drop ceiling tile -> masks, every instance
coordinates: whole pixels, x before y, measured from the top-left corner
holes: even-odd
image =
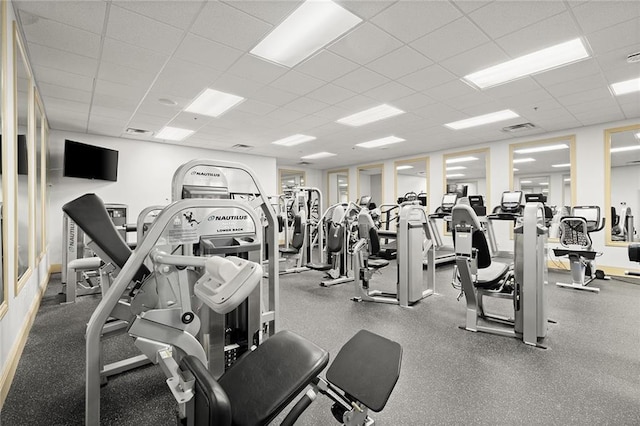
[[[607,71],[607,70],[618,69],[628,66],[626,59],[628,54],[640,51],[640,41],[636,44],[623,48],[614,50],[610,52],[603,54],[597,56],[596,59],[602,70]],[[633,66],[637,66],[639,64],[632,64]]]
[[[88,114],[89,110],[89,105],[86,103],[51,97],[43,96],[43,101],[47,114],[48,119],[51,113],[58,111],[58,117],[62,115],[67,112],[79,113],[84,114]]]
[[[252,99],[271,104],[279,106],[282,106],[292,101],[298,97],[298,95],[282,90],[269,86],[265,86],[255,92],[251,97]]]
[[[301,118],[305,116],[306,114],[291,110],[283,108],[278,108],[263,117],[276,126],[289,123]]]
[[[329,83],[319,88],[314,91],[306,95],[309,97],[321,101],[328,104],[333,105],[345,100],[356,95],[356,93],[349,90],[345,88]]]
[[[485,35],[467,18],[463,17],[437,30],[422,37],[411,43],[411,46],[429,58],[435,61],[441,61],[478,46],[489,41],[489,38]]]
[[[483,90],[484,93],[495,98],[508,98],[518,94],[526,93],[540,89],[540,85],[530,77],[525,77],[517,80]]]
[[[347,115],[353,114],[376,106],[380,105],[380,102],[367,96],[358,95],[353,97],[339,103],[336,106],[345,110],[348,111]]]
[[[640,98],[638,98],[635,102],[625,103],[621,103],[621,105],[620,106],[626,118],[635,118],[640,117]]]
[[[137,112],[131,120],[127,126],[130,127],[153,131],[156,132],[160,130],[164,126],[168,123],[168,120],[163,118],[145,114]]]
[[[577,93],[583,92],[587,90],[606,88],[607,84],[605,78],[600,74],[595,74],[588,76],[550,86],[546,88],[549,93],[555,97],[562,97]]]
[[[304,95],[325,85],[326,83],[322,80],[300,73],[294,70],[287,73],[270,84],[271,86],[285,90],[300,95]]]
[[[98,62],[94,59],[79,55],[47,47],[33,44],[28,45],[30,55],[31,65],[36,66],[43,66],[59,70],[90,77],[94,76],[96,71]]]
[[[406,86],[418,91],[422,91],[457,79],[457,77],[437,64],[433,65],[405,76],[399,79],[399,82]]]
[[[394,106],[395,106],[406,111],[413,111],[422,107],[436,103],[436,101],[429,97],[421,93],[415,93],[408,96],[398,99],[393,102]]]
[[[559,97],[556,98],[561,104],[569,109],[569,111],[572,111],[571,107],[578,108],[583,108],[587,102],[608,102],[612,105],[614,101],[610,92],[607,87],[600,87],[602,88],[592,89]],[[579,107],[574,107],[577,105],[582,105]]]
[[[463,15],[448,2],[439,2],[433,1],[417,2],[405,1],[403,2],[398,2],[381,13],[371,20],[374,24],[406,43],[410,42],[453,21]]]
[[[202,1],[114,1],[112,4],[155,20],[184,30],[188,28],[202,7]]]
[[[313,136],[315,136],[313,130],[317,127],[327,123],[327,119],[316,115],[308,115],[293,122],[292,125],[296,127],[300,131],[310,131],[307,133],[312,133]]]
[[[492,66],[510,59],[498,45],[494,42],[489,42],[440,62],[439,64],[443,67],[456,75],[461,77],[488,67]]]
[[[348,89],[358,93],[362,93],[388,82],[388,79],[378,74],[363,67],[360,68],[340,78],[335,80],[334,84]]]
[[[109,22],[107,27],[106,36],[118,40],[161,53],[166,54],[172,53],[178,45],[182,36],[182,31],[176,28],[113,5],[110,8]]]
[[[32,24],[23,26],[25,37],[28,42],[57,49],[92,58],[98,58],[100,46],[100,35],[87,31],[46,19],[41,18]]]
[[[464,13],[469,13],[475,10],[485,6],[491,3],[491,1],[469,0],[453,0],[452,3],[456,6],[460,8]]]
[[[633,46],[637,44],[640,39],[640,18],[637,17],[628,21],[590,34],[586,37],[593,53],[597,55],[608,53],[608,52],[629,46]],[[632,51],[628,53],[636,53]]]
[[[561,2],[518,1],[512,2],[497,1],[474,11],[468,15],[483,31],[493,38],[497,38],[525,27],[562,12],[566,10],[565,5]]]
[[[402,43],[387,33],[367,22],[362,24],[350,33],[329,47],[329,50],[362,65],[366,64],[400,47]]]
[[[254,99],[247,99],[247,100],[238,105],[235,109],[257,115],[265,115],[274,110],[277,109],[277,105],[270,104],[263,102],[258,101]]]
[[[95,105],[91,107],[91,117],[98,116],[104,118],[110,118],[108,119],[123,121],[125,125],[133,114],[134,110],[133,108],[127,109],[119,109],[103,107],[101,106]]]
[[[226,4],[217,2],[209,2],[202,11],[196,21],[191,28],[191,32],[211,40],[245,51],[249,50],[255,46],[274,26],[269,24]],[[242,28],[242,32],[237,30]]]
[[[211,121],[216,119],[212,118],[213,117],[204,116],[187,112],[181,112],[175,116],[167,125],[180,128],[196,131],[204,126]],[[218,121],[223,120],[224,115],[217,119]]]
[[[504,103],[500,100],[491,100],[484,103],[471,106],[463,108],[456,108],[458,109],[466,114],[471,117],[490,113],[500,111],[505,109]],[[520,122],[523,121],[522,118],[513,119]],[[520,112],[516,108],[515,112],[520,115]]]
[[[433,62],[425,57],[421,54],[407,46],[404,46],[368,64],[367,68],[377,72],[391,79],[396,79],[431,65]]]
[[[94,118],[93,115],[89,121],[88,133],[97,135],[101,135],[113,137],[120,137],[124,131],[124,127],[119,124],[121,123],[114,121],[105,121],[98,118]]]
[[[104,23],[107,3],[100,1],[79,2],[73,1],[19,1],[12,4],[20,10],[28,12],[36,15],[98,34],[102,34]]]
[[[390,82],[377,87],[368,91],[366,94],[368,97],[384,102],[392,102],[400,98],[403,98],[415,93],[415,91],[405,86],[394,81],[390,81]]]
[[[139,105],[136,114],[139,113],[161,117],[166,120],[170,119],[187,106],[191,101],[191,99],[176,97],[160,92],[150,92]],[[159,102],[159,99],[170,99],[177,103],[175,105],[166,105]]]
[[[152,91],[167,93],[168,95],[177,96],[188,98],[194,98],[206,88],[211,86],[214,81],[220,76],[220,72],[209,68],[207,68],[178,59],[173,58],[169,61],[160,74],[152,87]]]
[[[168,58],[168,54],[162,54],[154,51],[117,40],[105,37],[101,60],[118,64],[126,64],[126,66],[133,68],[137,70],[155,73],[161,68]]]
[[[314,99],[304,97],[300,97],[295,100],[285,105],[285,108],[306,114],[312,114],[328,107],[329,105]]]
[[[75,113],[66,114],[62,116],[57,113],[54,113],[48,116],[48,122],[52,130],[68,131],[73,132],[85,133],[88,119],[88,115]]]
[[[215,81],[210,87],[220,91],[233,94],[247,98],[251,97],[259,90],[265,86],[261,83],[235,76],[229,73],[225,73],[217,79]]]
[[[373,0],[373,1],[364,0],[360,1],[342,0],[337,0],[336,2],[359,17],[363,19],[367,20],[373,17],[396,2],[396,1]]]
[[[68,88],[67,87],[59,86],[41,82],[39,85],[40,92],[42,96],[51,97],[85,103],[89,104],[91,99],[92,91],[87,91]]]
[[[478,91],[473,92],[465,95],[443,100],[443,103],[455,109],[459,110],[463,110],[478,106],[480,106],[492,102],[496,101],[485,93]]]
[[[302,0],[274,1],[250,1],[245,0],[241,1],[223,1],[230,6],[240,10],[252,16],[275,26],[280,23],[296,9],[302,4]]]
[[[92,106],[96,105],[105,107],[110,108],[131,109],[135,109],[139,103],[139,99],[137,100],[133,99],[130,97],[125,98],[119,97],[109,93],[108,92],[105,87],[105,93],[101,93],[95,92],[93,99]],[[110,83],[106,83],[105,86],[107,85]]]
[[[359,65],[351,61],[333,53],[327,50],[321,50],[315,55],[295,67],[297,71],[307,74],[328,82],[340,77],[358,68]]]
[[[287,72],[289,68],[268,62],[250,54],[246,54],[240,58],[237,62],[229,68],[228,72],[233,75],[244,78],[264,84],[272,82]]]
[[[625,115],[620,111],[610,110],[606,110],[596,111],[591,111],[584,113],[574,113],[575,117],[585,126],[589,125],[593,125],[601,123],[611,122],[625,119]]]
[[[36,81],[40,84],[47,83],[69,88],[78,90],[91,91],[93,90],[93,78],[43,66],[33,66]]]
[[[569,82],[585,77],[600,73],[600,68],[596,60],[592,58],[590,58],[579,62],[540,73],[533,76],[534,80],[544,87],[555,85],[560,83]]]
[[[129,86],[147,89],[151,84],[156,76],[154,73],[143,72],[123,65],[102,61],[98,73],[98,78],[104,80]]]
[[[476,91],[468,85],[464,83],[459,80],[454,80],[424,91],[424,94],[436,100],[442,101],[447,99],[470,94]]]
[[[567,41],[574,39],[582,35],[568,11],[542,21],[534,25],[530,26],[497,39],[496,43],[514,58]]]
[[[222,71],[226,70],[243,55],[242,51],[224,45],[192,34],[188,34],[178,48],[175,54],[175,57],[213,69]]]
[[[609,2],[593,1],[574,7],[572,10],[580,26],[585,33],[591,33],[614,25],[629,20],[630,18],[640,16],[640,3],[636,1],[623,1]]]
[[[428,105],[413,112],[418,116],[423,117],[430,123],[439,124],[441,125],[445,123],[466,118],[469,118],[463,113],[440,103],[437,103]]]

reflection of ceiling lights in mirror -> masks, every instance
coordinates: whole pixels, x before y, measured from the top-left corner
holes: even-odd
[[[241,102],[245,100],[245,98],[231,94],[222,92],[208,88],[197,97],[190,105],[186,107],[184,111],[209,116],[214,117],[218,117]]]
[[[519,171],[519,169],[515,168],[513,168],[514,173],[515,172]]]
[[[640,91],[640,78],[632,79],[611,84],[610,86],[613,93],[617,96]]]
[[[552,167],[557,168],[569,167],[572,165],[569,163],[564,163],[560,164],[556,164],[552,165]]]
[[[346,183],[343,183],[339,184],[339,187],[347,187],[347,184]]]
[[[506,120],[520,116],[516,113],[508,109],[465,119],[445,124],[443,126],[456,130],[458,130],[478,126],[502,121]]]
[[[550,191],[547,189],[542,189],[541,193],[542,192],[543,193],[547,193]]]
[[[515,154],[526,154],[542,152],[558,150],[563,149],[567,149],[570,147],[566,144],[560,144],[556,145],[551,145],[536,147],[513,150]]]
[[[333,156],[337,155],[336,154],[328,152],[320,152],[316,153],[300,157],[303,159],[318,159],[325,158]]]
[[[460,163],[463,162],[475,161],[479,159],[476,157],[468,156],[470,157],[462,157],[454,158],[450,158],[446,160],[446,164]]]
[[[355,145],[364,148],[373,148],[380,147],[388,145],[405,141],[405,139],[394,136],[390,136],[388,137],[382,138],[361,143]]]
[[[273,144],[285,146],[292,146],[300,144],[306,142],[311,141],[317,138],[313,136],[304,135],[300,134],[296,134],[291,136],[271,142]]]
[[[338,123],[353,126],[360,126],[384,119],[398,115],[403,114],[404,111],[387,104],[383,104],[378,106],[344,117],[336,121]]]
[[[446,177],[449,178],[460,177],[464,177],[465,175],[461,173],[456,173],[452,174],[447,174]]]
[[[360,23],[363,20],[332,1],[326,0],[324,1],[306,1],[291,14],[250,51],[250,53],[268,60],[290,67],[294,66],[326,45],[339,37]]]
[[[572,180],[570,178],[566,178],[565,177],[564,182],[569,182]]]
[[[446,167],[446,171],[448,171],[463,170],[467,168],[468,167],[462,166],[454,166],[450,167]]]
[[[396,169],[399,170],[404,170],[411,169],[414,167],[410,165],[400,165],[402,166],[397,166]]]
[[[636,139],[640,140],[640,132],[636,133],[634,134],[636,135],[634,135]]]
[[[579,37],[572,40],[530,53],[467,75],[462,79],[481,89],[483,89],[494,86],[565,65],[587,58],[589,54]]]
[[[180,141],[184,139],[194,133],[194,131],[186,129],[168,126],[163,127],[154,137],[158,139],[171,140],[176,141]]]
[[[522,158],[520,159],[513,159],[513,162],[514,164],[519,163],[524,163],[537,161],[533,158]]]
[[[523,180],[519,182],[522,184],[529,184],[534,183],[530,180]]]
[[[540,182],[539,185],[543,186],[547,186],[550,184],[547,182]]]
[[[628,146],[613,148],[609,151],[612,153],[623,152],[629,151],[640,150],[640,145],[631,145],[633,146]]]

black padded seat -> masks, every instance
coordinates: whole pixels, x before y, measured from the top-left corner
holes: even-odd
[[[189,371],[193,376],[195,380],[194,399],[194,426],[208,426],[213,425],[228,426],[232,426],[232,418],[231,405],[227,395],[218,382],[213,378],[208,370],[198,358],[192,355],[188,355],[183,358],[180,363],[180,367],[182,371]]]
[[[329,360],[328,352],[291,331],[280,331],[260,345],[257,349],[235,363],[218,381],[226,393],[231,403],[233,425],[244,426],[265,425],[278,415],[326,366]]]
[[[500,281],[502,280],[509,269],[509,265],[494,261],[487,267],[482,269],[478,269],[477,279],[475,283],[475,287],[490,290],[495,290],[501,287]]]
[[[559,248],[555,248],[553,249],[555,257],[561,257],[567,255],[574,255],[582,257],[588,260],[594,260],[599,252],[588,250],[575,250]]]
[[[328,263],[308,263],[306,266],[311,269],[319,271],[327,271],[331,269],[332,269],[333,265]]]
[[[327,371],[326,376],[327,380],[344,391],[348,395],[376,412],[382,411],[399,378],[402,355],[402,348],[400,344],[366,330],[361,330],[344,345]]]
[[[390,262],[388,260],[379,258],[375,258],[369,257],[367,263],[368,266],[377,269],[388,266]]]
[[[94,242],[109,258],[118,268],[122,269],[131,255],[132,251],[116,229],[108,213],[102,200],[95,194],[90,193],[82,196],[63,205],[62,209]],[[139,282],[143,280],[145,276],[151,274],[144,264],[138,271],[133,281]]]
[[[283,248],[279,248],[279,252],[283,254],[295,254],[299,252],[299,250],[295,248],[291,247],[287,248],[285,247],[281,247]]]

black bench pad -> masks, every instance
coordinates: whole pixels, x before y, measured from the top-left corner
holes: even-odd
[[[366,330],[361,330],[343,346],[326,374],[327,380],[375,412],[381,411],[384,407],[399,378],[402,354],[402,348],[400,344]]]
[[[263,425],[268,423],[274,418],[325,368],[329,360],[328,352],[291,331],[280,331],[260,345],[257,349],[235,363],[218,381],[228,395],[232,409],[233,425],[244,426]]]
[[[181,370],[191,372],[195,379],[194,399],[194,414],[195,426],[208,426],[212,425],[227,426],[231,426],[232,422],[232,415],[230,402],[227,395],[219,384],[211,375],[207,369],[198,358],[192,355],[188,355],[183,358],[180,363]]]

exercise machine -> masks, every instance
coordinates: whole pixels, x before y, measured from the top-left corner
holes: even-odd
[[[509,250],[500,250],[498,246],[497,239],[495,235],[494,222],[498,221],[503,222],[511,223],[510,230],[522,216],[524,208],[524,195],[522,191],[506,191],[502,194],[500,204],[493,209],[492,213],[487,215],[484,223],[490,250],[492,257],[503,259],[512,259],[514,255],[513,251]]]
[[[459,198],[459,194],[455,193],[448,193],[443,196],[441,204],[435,211],[433,214],[428,215],[428,221],[430,232],[432,238],[435,254],[435,259],[436,265],[447,263],[455,261],[455,251],[452,246],[444,245],[439,227],[437,221],[441,220],[446,224],[450,219],[451,213]],[[423,263],[427,264],[428,260],[426,258]]]
[[[559,257],[567,256],[570,263],[572,282],[568,283],[557,282],[556,286],[570,288],[598,293],[601,289],[589,285],[595,278],[608,279],[602,271],[596,270],[595,259],[600,254],[592,249],[592,242],[590,233],[602,230],[605,225],[605,217],[601,218],[599,206],[574,206],[570,216],[561,217],[559,227],[561,248],[554,248],[554,254]]]
[[[400,216],[397,231],[397,245],[398,249],[397,264],[397,280],[395,293],[388,293],[371,289],[370,284],[373,274],[381,268],[389,264],[389,260],[372,258],[370,253],[375,253],[379,247],[379,241],[376,228],[370,216],[364,210],[358,215],[359,233],[360,238],[353,249],[353,259],[355,294],[352,300],[396,304],[407,307],[435,293],[435,257],[429,229],[427,216],[422,206],[416,202],[400,205]],[[426,253],[427,262],[427,276],[426,283],[423,277],[423,253]]]
[[[628,246],[628,255],[629,261],[636,262],[640,262],[640,243],[633,243]],[[633,276],[636,277],[640,277],[640,272],[634,271],[625,271],[625,275]]]
[[[452,222],[455,232],[456,265],[459,277],[461,291],[466,301],[466,320],[463,329],[476,332],[484,332],[521,339],[526,344],[544,348],[538,341],[546,336],[548,323],[545,293],[545,287],[547,272],[545,253],[547,229],[537,218],[543,215],[541,203],[528,203],[524,208],[521,222],[514,229],[514,248],[515,258],[514,271],[510,269],[509,265],[493,260],[483,228],[474,210],[466,203],[459,203],[453,208]],[[513,304],[514,318],[486,314],[483,303],[483,297],[507,299]],[[492,325],[484,324],[490,321]]]
[[[634,221],[634,217],[629,206],[628,207],[624,201],[619,207],[619,215],[614,206],[611,207],[612,215],[612,221],[611,236],[613,241],[623,241],[630,242],[634,241],[635,232]]]

